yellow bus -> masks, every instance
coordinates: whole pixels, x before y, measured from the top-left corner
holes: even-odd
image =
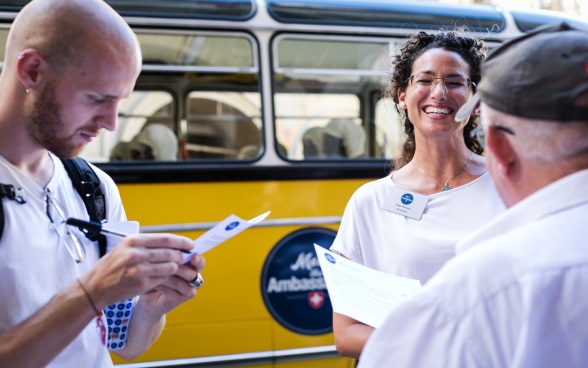
[[[132,362],[114,361],[121,367],[354,367],[355,361],[337,356],[333,343],[331,305],[312,245],[331,246],[349,196],[363,183],[387,175],[403,139],[394,105],[381,96],[389,74],[389,60],[407,36],[420,30],[437,31],[464,27],[493,46],[538,25],[563,19],[558,13],[507,10],[488,6],[460,6],[426,2],[322,0],[107,0],[133,27],[143,48],[143,69],[131,98],[121,104],[117,130],[100,135],[85,151],[83,156],[110,174],[118,184],[129,219],[140,221],[142,232],[175,232],[194,239],[232,213],[247,220],[271,209],[269,218],[206,253],[205,284],[196,298],[170,313],[162,336],[150,350]],[[9,25],[26,0],[0,0],[1,61]]]

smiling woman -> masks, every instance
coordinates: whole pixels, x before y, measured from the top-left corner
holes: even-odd
[[[337,236],[331,249],[354,261],[372,268],[399,276],[416,279],[424,283],[454,255],[453,247],[458,240],[497,215],[504,207],[486,171],[479,143],[468,134],[478,125],[476,116],[460,123],[455,123],[455,113],[472,97],[475,84],[480,80],[480,67],[486,53],[483,41],[470,35],[456,32],[430,33],[420,32],[406,41],[392,63],[394,70],[388,90],[390,96],[398,105],[407,138],[396,170],[386,177],[362,186],[351,198],[346,210]],[[343,355],[358,358],[373,328],[342,314],[334,313],[333,322],[337,350]],[[399,210],[409,196],[420,199],[426,206],[418,212]]]
[[[154,347],[127,366],[231,365],[264,367],[303,365],[307,368],[353,366],[352,360],[338,357],[333,342],[331,310],[327,291],[321,287],[320,269],[313,262],[313,242],[329,248],[339,227],[347,200],[359,186],[388,174],[394,160],[405,157],[403,164],[413,181],[399,171],[385,185],[427,185],[438,204],[482,181],[479,151],[467,134],[474,119],[462,129],[448,123],[459,105],[474,89],[479,77],[475,68],[454,52],[445,51],[445,58],[456,65],[424,65],[425,58],[442,48],[423,49],[429,37],[444,30],[465,26],[464,36],[478,38],[489,48],[525,31],[530,24],[560,20],[558,13],[539,18],[527,12],[510,13],[490,6],[460,6],[426,2],[302,0],[107,0],[132,27],[141,46],[143,65],[133,92],[119,104],[115,129],[92,138],[82,155],[112,176],[118,185],[129,219],[141,222],[141,232],[173,231],[194,238],[231,213],[247,218],[272,209],[271,218],[206,254],[205,284],[195,300],[169,314],[164,332]],[[461,209],[447,203],[427,210],[447,219],[446,228],[457,233],[474,225],[477,215],[459,221],[450,214]],[[0,0],[0,42],[4,46],[8,29],[18,10],[29,0]],[[425,29],[429,35],[411,39],[415,56],[395,63],[399,84],[383,94],[391,79],[390,59],[399,53],[407,38]],[[404,157],[405,124],[408,116],[406,108],[397,110],[399,90],[405,95],[414,130],[412,142],[418,151]],[[444,141],[459,142],[457,154],[437,157],[428,153]],[[451,190],[441,194],[443,184],[416,169],[410,162],[414,158],[418,167],[443,181],[458,173],[449,183]],[[455,76],[473,81],[462,94],[457,93]],[[397,261],[413,265],[423,253],[414,252]],[[441,262],[424,259],[427,277]],[[323,148],[320,153],[306,155],[309,145]],[[293,267],[301,257],[308,261],[308,267]],[[295,281],[310,279],[308,291]],[[464,207],[483,207],[476,198]],[[0,62],[5,61],[4,47],[0,47]],[[452,255],[446,248],[442,260]],[[391,243],[388,234],[381,244]],[[472,43],[476,54],[480,45]],[[107,68],[100,74],[109,77]],[[275,285],[289,285],[278,290]]]

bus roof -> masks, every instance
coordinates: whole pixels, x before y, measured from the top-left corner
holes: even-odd
[[[412,30],[451,30],[464,27],[464,30],[490,34],[503,34],[511,30],[510,20],[505,17],[506,13],[511,14],[517,29],[525,33],[540,25],[565,20],[575,27],[588,29],[588,23],[583,19],[573,17],[564,13],[544,10],[524,10],[504,9],[488,5],[474,4],[470,5],[442,3],[427,1],[382,0],[188,0],[104,0],[124,17],[149,19],[220,20],[232,22],[245,22],[262,13],[267,13],[276,23],[327,26],[351,26],[367,28],[382,28]],[[0,0],[0,12],[16,13],[31,0]]]
[[[506,26],[506,21],[502,13],[492,6],[482,5],[458,5],[430,2],[424,2],[385,0],[370,0],[361,2],[346,0],[335,1],[329,0],[267,0],[268,11],[273,18],[280,22],[337,25],[350,25],[370,27],[386,27],[416,29],[452,29],[463,26],[472,31],[485,32],[502,32]]]
[[[254,0],[165,0],[104,0],[123,16],[150,17],[181,18],[208,19],[215,19],[239,21],[244,21],[249,19],[255,14],[256,8],[256,4]],[[0,0],[0,11],[10,11],[17,12],[31,0]]]

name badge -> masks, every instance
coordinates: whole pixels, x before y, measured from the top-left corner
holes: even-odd
[[[386,199],[383,208],[384,210],[395,213],[400,215],[418,220],[420,220],[429,198],[428,196],[408,191],[408,190],[396,187],[389,187]]]

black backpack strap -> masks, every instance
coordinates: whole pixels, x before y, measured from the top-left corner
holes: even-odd
[[[26,198],[24,192],[21,188],[16,188],[12,185],[8,184],[0,184],[0,240],[3,234],[4,228],[4,220],[5,222],[4,215],[3,206],[1,200],[6,197],[6,198],[17,201],[18,203],[22,204],[26,203]]]
[[[75,188],[82,198],[87,209],[91,221],[102,222],[106,218],[105,197],[101,187],[99,179],[95,172],[85,160],[79,157],[72,159],[61,159],[70,177]],[[100,254],[101,258],[106,252],[106,237],[102,234],[86,234],[87,238],[93,241],[98,241]]]

